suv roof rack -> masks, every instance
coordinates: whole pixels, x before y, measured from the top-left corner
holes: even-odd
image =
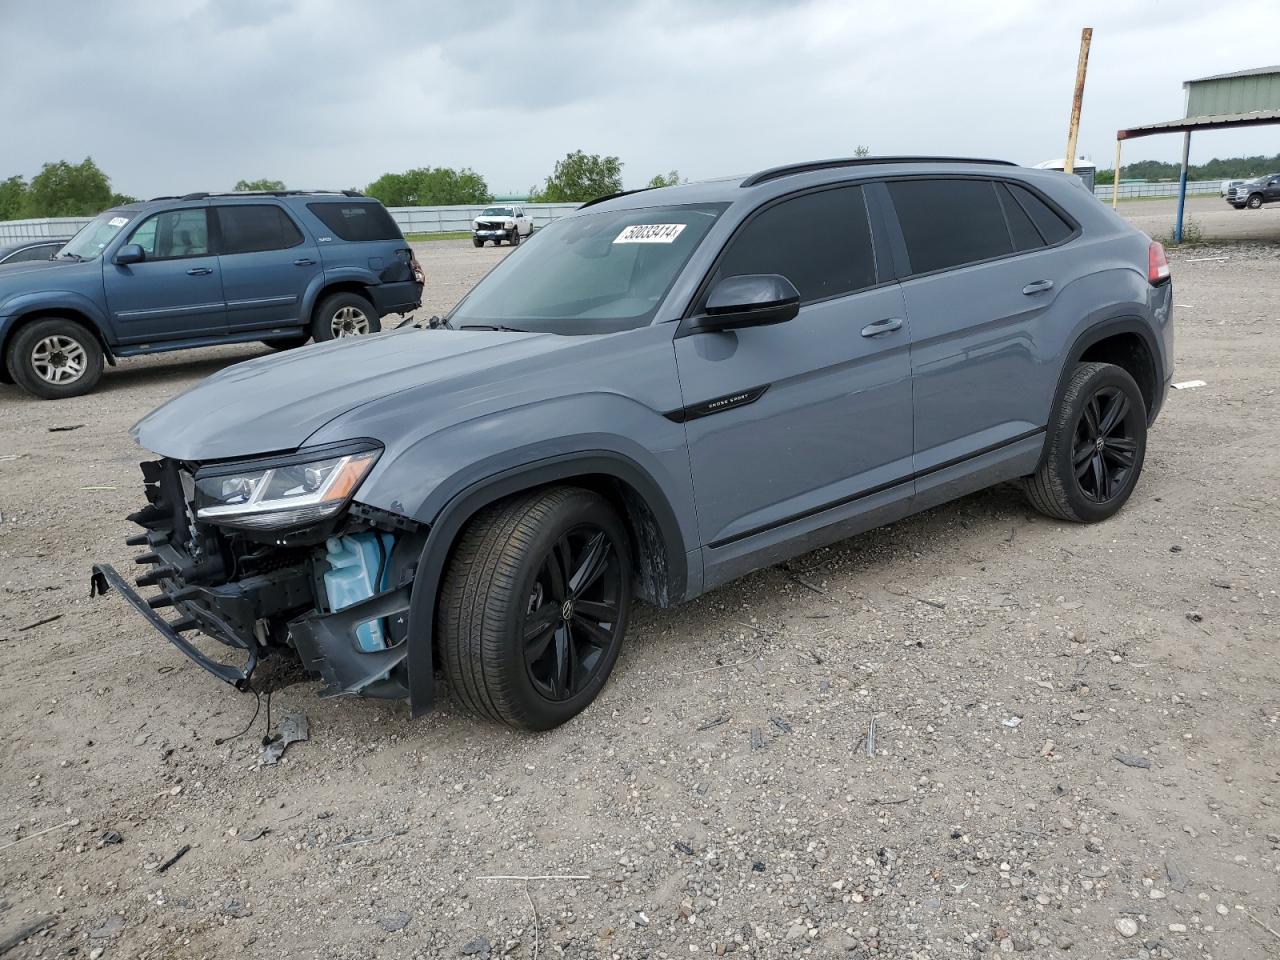
[[[350,197],[365,197],[364,193],[358,190],[351,189],[337,190],[315,189],[311,190],[300,189],[294,190],[280,190],[209,192],[194,192],[179,196],[175,195],[158,196],[151,198],[151,202],[165,200],[177,200],[188,201],[206,199],[213,197],[237,197],[270,196],[278,197],[306,195],[338,195]]]
[[[936,156],[895,156],[873,157],[840,158],[800,163],[774,167],[755,173],[742,181],[740,187],[749,187],[788,176],[820,170],[869,165],[920,163],[959,163],[990,164],[1008,166],[1018,166],[1010,161],[992,159]]]

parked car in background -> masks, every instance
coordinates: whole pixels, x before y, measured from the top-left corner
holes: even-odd
[[[412,329],[250,361],[217,374],[141,419],[133,436],[157,457],[141,465],[147,503],[135,514],[146,599],[108,565],[93,568],[94,591],[117,589],[167,639],[219,678],[244,689],[262,656],[295,657],[324,680],[323,696],[408,697],[415,715],[432,706],[437,668],[464,709],[519,728],[546,729],[566,721],[597,697],[621,651],[633,595],[667,607],[755,570],[1002,481],[1019,481],[1033,506],[1058,521],[1101,522],[1121,509],[1139,481],[1148,430],[1165,398],[1173,366],[1172,286],[1163,249],[1066,176],[992,161],[869,158],[797,164],[730,179],[639,191],[593,201],[540,231],[538,242],[499,263],[446,317],[450,329]],[[193,630],[225,644],[235,663],[196,648]],[[816,224],[835,224],[839,242],[814,242]]]
[[[1220,196],[1224,198],[1228,196],[1230,189],[1246,182],[1244,179],[1229,179],[1227,180],[1223,180],[1220,185]]]
[[[1280,174],[1271,174],[1251,180],[1244,181],[1228,189],[1226,196],[1227,202],[1237,209],[1258,209],[1264,204],[1280,201]]]
[[[84,395],[99,381],[105,363],[133,355],[259,340],[279,349],[379,331],[381,316],[411,311],[419,305],[424,282],[422,270],[394,220],[379,202],[354,192],[284,191],[222,194],[196,193],[119,206],[100,214],[61,248],[56,258],[0,268],[0,379],[47,399]]]
[[[45,260],[51,259],[66,243],[69,238],[43,238],[5,244],[0,244],[0,265],[19,263],[28,261]]]
[[[486,241],[491,240],[496,247],[504,240],[513,245],[517,245],[522,237],[530,235],[533,231],[532,219],[526,215],[524,208],[519,205],[499,205],[486,208],[473,222],[473,246],[482,247]]]

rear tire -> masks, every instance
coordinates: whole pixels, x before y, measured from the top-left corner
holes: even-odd
[[[1022,480],[1023,489],[1032,506],[1049,517],[1072,522],[1091,523],[1110,518],[1125,504],[1138,480],[1145,457],[1147,410],[1140,390],[1130,374],[1117,365],[1091,362],[1077,364],[1048,425],[1045,454],[1038,471]]]
[[[104,360],[103,351],[95,335],[84,326],[72,320],[52,317],[37,320],[20,329],[10,343],[6,359],[7,369],[14,382],[32,395],[42,399],[62,399],[86,394],[94,388],[102,376]]]
[[[1261,194],[1251,194],[1246,201],[1246,206],[1250,209],[1259,209],[1263,204],[1263,198]]]
[[[379,332],[381,328],[378,315],[369,300],[355,293],[340,292],[324,298],[317,307],[313,315],[311,334],[315,341],[319,342]]]
[[[443,672],[457,701],[466,711],[525,730],[548,730],[565,722],[585,708],[600,692],[617,658],[625,632],[631,593],[631,566],[626,529],[610,505],[599,495],[581,488],[555,486],[500,502],[478,514],[461,534],[446,572],[439,603],[438,634]]]

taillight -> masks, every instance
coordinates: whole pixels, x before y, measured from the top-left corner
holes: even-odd
[[[1154,285],[1170,280],[1170,268],[1165,251],[1161,243],[1153,240],[1149,246],[1148,279],[1150,284]]]
[[[410,250],[410,262],[415,281],[425,285],[425,274],[414,253]],[[1167,265],[1166,267],[1166,275],[1167,273]]]

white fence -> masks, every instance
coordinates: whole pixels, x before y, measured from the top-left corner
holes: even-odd
[[[44,238],[63,238],[72,236],[93,219],[88,217],[64,217],[8,221],[0,222],[0,244]]]
[[[470,231],[472,220],[489,206],[508,206],[499,202],[498,204],[479,206],[395,207],[387,208],[405,234],[436,233]],[[576,210],[580,204],[542,204],[522,203],[509,206],[520,206],[533,221],[535,227],[541,227]]]
[[[1146,183],[1123,183],[1119,185],[1119,199],[1174,197],[1178,195],[1178,182]],[[1211,181],[1187,181],[1187,195],[1219,195],[1221,180]],[[1099,199],[1110,202],[1113,194],[1113,182],[1095,182],[1094,193]]]
[[[472,220],[490,205],[476,206],[440,206],[387,208],[405,234],[413,234],[470,231]],[[58,238],[71,236],[93,219],[88,217],[64,217],[8,221],[0,222],[0,244],[49,237]],[[541,227],[576,210],[579,204],[526,204],[519,204],[533,220],[535,227]]]

